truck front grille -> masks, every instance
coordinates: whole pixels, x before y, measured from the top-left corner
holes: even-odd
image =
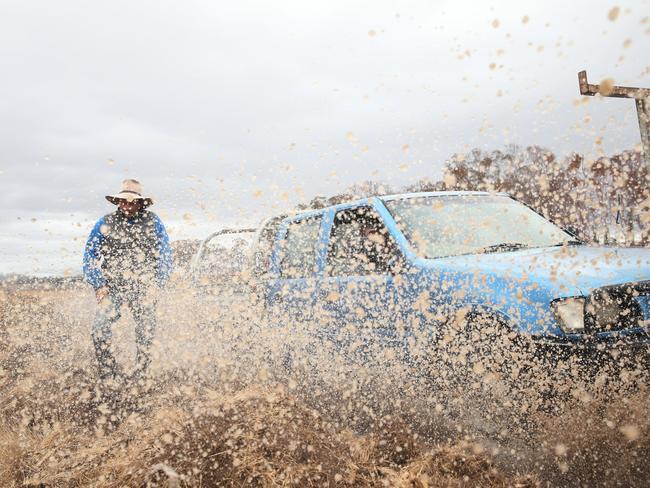
[[[585,313],[585,328],[590,332],[594,333],[612,331],[617,331],[645,326],[645,321],[649,318],[650,292],[650,282],[629,283],[604,287],[594,290],[588,298]]]

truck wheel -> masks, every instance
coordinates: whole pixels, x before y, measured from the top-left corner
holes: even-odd
[[[470,413],[472,417],[484,417],[483,425],[503,425],[503,420],[513,412],[520,412],[519,404],[523,394],[527,389],[521,362],[526,358],[521,337],[500,320],[492,315],[480,313],[473,313],[457,317],[448,327],[438,343],[436,350],[438,357],[435,366],[431,372],[432,380],[441,397],[447,396],[445,403],[454,411],[465,411]]]
[[[445,333],[441,338],[438,344],[438,353],[441,357],[441,367],[450,370],[440,372],[462,379],[469,379],[491,373],[497,373],[505,369],[507,363],[505,355],[508,350],[507,337],[507,331],[503,324],[491,316],[482,314],[470,314],[457,317],[449,322]]]

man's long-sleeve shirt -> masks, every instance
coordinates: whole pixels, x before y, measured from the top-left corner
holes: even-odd
[[[100,218],[93,228],[86,243],[83,261],[83,270],[86,281],[96,289],[106,286],[111,284],[112,276],[109,264],[110,260],[116,261],[115,257],[122,257],[119,266],[129,271],[141,269],[143,265],[141,255],[135,255],[132,251],[138,251],[140,246],[148,253],[139,253],[147,256],[151,254],[153,270],[158,286],[164,286],[168,280],[172,270],[172,251],[167,233],[163,224],[159,217],[152,212],[143,211],[129,219],[118,211]],[[142,231],[136,235],[131,230],[139,231],[138,225],[144,229],[144,224],[152,227],[152,232],[146,234]],[[135,235],[141,240],[133,243],[129,242],[131,235]],[[142,238],[144,234],[146,241]]]

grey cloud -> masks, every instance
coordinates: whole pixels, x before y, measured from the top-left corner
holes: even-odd
[[[69,0],[60,2],[5,1],[0,19],[0,88],[6,96],[0,99],[0,230],[4,233],[18,217],[70,219],[66,215],[84,213],[91,220],[111,209],[102,196],[116,190],[122,177],[137,176],[158,199],[156,209],[197,235],[203,227],[238,221],[248,224],[316,194],[333,193],[356,181],[375,177],[399,185],[424,176],[436,178],[449,155],[476,147],[497,148],[509,143],[544,145],[557,152],[614,152],[639,143],[633,105],[622,100],[590,101],[587,105],[573,106],[578,96],[576,72],[585,67],[596,82],[607,75],[630,84],[648,84],[648,74],[640,64],[650,44],[641,22],[645,2],[626,2],[616,23],[606,20],[610,4],[604,1],[523,5],[519,2],[502,2],[492,5],[469,2],[412,2],[397,9],[392,3],[280,2],[92,2]],[[196,228],[181,218],[184,213],[192,213]],[[602,132],[605,136],[600,147],[593,143]],[[490,23],[497,17],[501,24],[496,30]],[[347,140],[350,131],[359,142]],[[71,254],[79,250],[70,242]]]

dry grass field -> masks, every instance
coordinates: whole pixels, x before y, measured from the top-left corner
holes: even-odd
[[[152,377],[144,383],[101,386],[96,379],[90,331],[95,302],[88,289],[38,290],[0,288],[0,486],[9,487],[278,486],[393,486],[402,487],[475,486],[647,486],[650,475],[650,424],[647,393],[610,391],[602,397],[583,395],[560,416],[541,416],[525,432],[511,435],[507,425],[492,434],[480,433],[449,413],[425,393],[391,392],[390,381],[374,381],[371,375],[342,373],[336,381],[306,384],[277,376],[251,344],[269,340],[255,323],[254,307],[240,301],[212,303],[200,300],[181,288],[162,298]],[[115,345],[120,362],[128,369],[134,355],[132,321],[124,317],[115,329]]]

